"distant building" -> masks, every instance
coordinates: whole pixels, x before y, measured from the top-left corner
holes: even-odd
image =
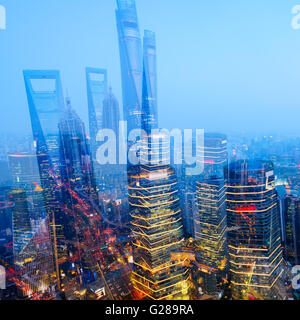
[[[87,137],[84,124],[79,117],[71,105],[69,97],[66,102],[67,107],[63,117],[62,118],[59,123],[61,162],[60,160],[61,175],[64,182],[69,184],[71,187],[76,188],[89,194],[95,189],[90,153],[88,148]]]
[[[293,196],[286,196],[284,199],[284,247],[285,245],[284,252],[285,258],[292,266],[300,264],[300,198]]]
[[[109,129],[113,131],[115,135],[116,139],[116,164],[101,165],[101,169],[106,177],[108,175],[115,174],[119,175],[121,174],[125,175],[125,170],[124,166],[119,165],[119,150],[120,134],[124,134],[119,131],[120,113],[119,109],[119,105],[118,101],[114,95],[110,86],[108,94],[105,97],[103,103],[103,118],[102,129]]]
[[[99,130],[103,128],[103,101],[107,93],[107,70],[98,68],[86,68],[87,93],[88,103],[89,127],[90,141],[90,145],[91,153],[93,164],[94,174],[96,181],[97,186],[99,187],[101,180],[101,168],[98,163],[96,158],[98,146],[98,144],[96,140]]]

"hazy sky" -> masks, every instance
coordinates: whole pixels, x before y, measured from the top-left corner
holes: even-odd
[[[141,31],[149,28],[157,33],[158,60],[159,119],[161,127],[176,128],[204,128],[211,131],[226,132],[244,130],[261,133],[300,133],[300,30],[291,29],[292,7],[300,3],[299,0],[136,0]],[[0,0],[7,10],[7,31],[0,31],[0,132],[30,132],[30,121],[22,75],[22,69],[60,69],[64,91],[68,90],[74,107],[87,124],[87,105],[85,75],[85,66],[108,68],[110,83],[122,106],[119,53],[115,16],[115,0]]]

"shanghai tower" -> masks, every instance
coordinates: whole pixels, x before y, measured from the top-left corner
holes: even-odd
[[[142,44],[138,22],[135,0],[117,0],[117,5],[116,16],[119,41],[119,45],[121,65],[122,83],[123,99],[124,117],[128,124],[128,132],[134,129],[140,129],[142,126],[142,94],[143,72],[143,61]]]
[[[155,33],[149,30],[144,30],[143,47],[143,109],[143,128],[148,132],[149,130],[158,128],[158,121],[157,98],[157,75],[156,68],[157,70],[156,49],[156,38]]]

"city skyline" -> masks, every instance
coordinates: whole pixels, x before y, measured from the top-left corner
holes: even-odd
[[[299,31],[292,29],[291,22],[293,17],[291,10],[295,4],[293,0],[273,3],[271,7],[258,1],[251,2],[251,6],[240,4],[233,0],[217,6],[208,3],[189,0],[188,4],[172,3],[172,15],[167,14],[169,3],[137,1],[137,8],[141,30],[148,29],[156,31],[158,52],[158,100],[160,107],[160,126],[170,128],[203,128],[209,131],[258,133],[263,134],[296,134],[297,126],[296,117],[287,118],[288,113],[298,113],[297,78],[299,71],[297,60]],[[1,125],[3,131],[20,133],[24,130],[30,133],[28,124],[29,116],[24,103],[24,93],[21,76],[22,69],[60,69],[63,80],[65,96],[67,91],[72,98],[74,108],[87,125],[87,101],[84,88],[85,84],[84,71],[85,67],[106,68],[109,74],[108,83],[113,87],[118,101],[122,100],[117,38],[117,29],[114,23],[115,1],[108,2],[91,0],[90,6],[85,9],[85,2],[79,1],[76,6],[70,7],[67,2],[61,0],[59,5],[55,2],[45,10],[45,5],[31,0],[24,3],[2,0],[7,12],[7,29],[0,32],[4,49],[1,53],[2,68],[5,79],[1,94],[7,111]],[[247,131],[242,121],[245,115],[249,118]],[[8,88],[13,83],[17,95],[13,95]],[[35,38],[39,40],[40,45],[33,51]],[[272,122],[264,121],[272,111]],[[36,23],[41,23],[42,29],[38,30],[34,27]],[[15,122],[15,128],[5,126],[11,122]],[[290,126],[282,126],[282,121],[288,121]],[[79,17],[79,11],[83,9],[86,14]],[[254,27],[252,23],[254,14],[257,19]],[[177,114],[175,118],[170,120],[169,114]],[[56,15],[55,26],[50,18]],[[178,23],[183,18],[187,23],[183,25]],[[169,16],[168,23],[165,23],[164,16]],[[220,117],[212,117],[215,111]],[[87,16],[94,17],[87,20]]]
[[[295,36],[286,34],[287,28],[275,34],[270,33],[270,14],[265,20],[267,5],[255,0],[250,4],[242,4],[234,0],[219,5],[188,0],[193,9],[185,3],[135,0],[90,0],[90,7],[79,0],[76,6],[67,6],[66,0],[52,0],[46,13],[44,3],[28,0],[27,7],[22,3],[18,9],[23,11],[22,18],[28,22],[22,32],[10,28],[11,14],[7,15],[7,28],[0,35],[6,37],[13,31],[15,37],[11,53],[0,79],[3,95],[0,99],[5,108],[0,145],[0,300],[90,300],[113,301],[112,310],[117,300],[167,300],[171,301],[238,300],[300,300],[300,253],[300,136],[297,121],[297,95],[291,95],[291,84],[296,78],[290,47],[283,46]],[[296,32],[300,27],[300,6],[293,7],[289,28]],[[271,12],[282,24],[287,17],[281,10],[287,6],[280,3]],[[246,25],[254,12],[259,12],[257,25],[242,29],[237,26]],[[20,112],[15,122],[11,118],[25,102],[29,118]],[[165,307],[168,315],[181,313],[183,305],[176,311],[170,306]],[[16,6],[3,2],[8,12]],[[31,135],[23,124],[27,122],[31,129]],[[22,57],[18,47],[27,49]],[[22,80],[22,91],[19,86],[19,73]],[[3,57],[9,54],[4,46]],[[277,42],[279,36],[285,39]]]

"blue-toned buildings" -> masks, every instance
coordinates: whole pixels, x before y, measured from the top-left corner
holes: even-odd
[[[142,126],[142,116],[143,112],[142,107],[142,95],[143,73],[143,56],[142,45],[135,2],[134,0],[117,0],[116,16],[119,42],[122,82],[124,119],[128,122],[127,126],[128,132],[134,129],[140,129]]]
[[[64,182],[69,184],[72,188],[76,188],[89,194],[93,191],[95,187],[94,185],[92,167],[89,149],[87,142],[87,137],[84,124],[78,116],[74,109],[72,109],[71,103],[69,97],[66,100],[66,110],[63,117],[59,122],[60,144],[61,159],[60,163],[61,171],[61,175]]]
[[[158,128],[158,120],[157,97],[157,69],[156,46],[156,37],[154,32],[147,30],[144,31],[143,46],[143,128],[147,131],[152,128]]]
[[[94,174],[97,186],[99,187],[101,180],[101,168],[97,162],[96,157],[98,145],[96,140],[98,132],[100,129],[104,128],[105,124],[103,122],[103,103],[104,99],[107,94],[107,70],[99,68],[86,68],[87,93],[88,103],[89,126],[90,142],[91,158],[92,156]]]
[[[46,215],[49,221],[57,281],[60,289],[59,259],[66,255],[65,250],[63,229],[64,223],[64,215],[61,209],[60,199],[61,197],[60,193],[57,189],[57,183],[59,183],[60,169],[60,150],[59,129],[58,124],[65,110],[62,88],[59,71],[53,70],[27,70],[23,71],[26,91],[36,152],[42,190],[43,194]]]

